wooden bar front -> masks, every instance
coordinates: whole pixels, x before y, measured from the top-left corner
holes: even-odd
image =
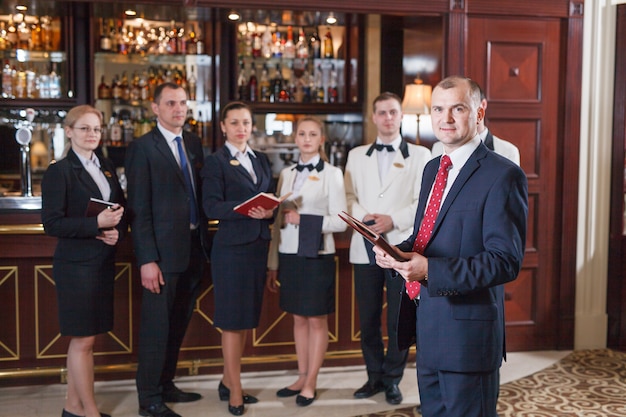
[[[38,209],[0,212],[0,247],[4,248],[0,256],[0,386],[12,385],[17,378],[24,383],[39,382],[43,379],[56,382],[65,378],[65,362],[69,338],[60,336],[57,315],[57,302],[52,270],[52,258],[57,240],[44,234]],[[140,320],[141,284],[132,249],[132,234],[119,244],[115,289],[115,318],[113,330],[96,338],[95,357],[97,379],[120,378],[133,378],[137,360],[138,333]],[[348,258],[349,231],[336,235],[337,246],[336,265],[336,312],[328,317],[330,342],[324,366],[362,364],[359,327],[353,284],[352,268]],[[243,371],[296,369],[292,317],[280,309],[277,295],[266,291],[260,325],[249,334],[243,360]],[[210,266],[207,262],[201,290],[179,359],[179,375],[222,373],[221,333],[213,324],[214,307]]]

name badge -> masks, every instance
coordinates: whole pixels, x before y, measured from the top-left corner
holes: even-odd
[[[232,166],[239,166],[240,164],[240,162],[238,160],[234,159],[229,161]]]
[[[314,175],[311,175],[307,178],[313,181],[319,181],[320,179],[320,178]]]
[[[404,168],[404,165],[400,163],[396,162],[397,163],[393,163],[393,166],[399,168]]]
[[[111,172],[107,171],[103,171],[104,175],[109,178],[113,177],[112,176]]]

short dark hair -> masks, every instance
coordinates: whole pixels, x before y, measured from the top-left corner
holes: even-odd
[[[164,82],[166,83],[159,84],[155,89],[154,93],[153,102],[158,104],[159,101],[161,97],[163,90],[167,88],[174,89],[172,90],[182,89],[182,86],[179,85],[173,82]]]
[[[466,83],[469,85],[470,91],[471,96],[474,101],[476,106],[481,106],[482,97],[484,97],[482,90],[478,84],[470,78],[459,75],[453,75],[448,77],[447,77],[440,81],[435,88],[441,88],[445,90],[453,88],[459,86],[460,83]]]
[[[389,100],[396,100],[400,105],[401,107],[402,103],[402,99],[396,94],[391,92],[383,92],[376,97],[373,102],[373,109],[375,112],[376,104],[379,102]]]
[[[247,109],[252,117],[253,113],[250,107],[246,103],[239,101],[232,101],[227,104],[221,109],[220,116],[220,121],[224,121],[227,116],[227,113],[232,110],[243,109]]]

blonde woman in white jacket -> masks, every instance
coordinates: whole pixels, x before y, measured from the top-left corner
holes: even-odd
[[[298,378],[293,384],[278,391],[277,397],[296,397],[296,405],[308,406],[315,400],[317,376],[323,362],[328,344],[328,327],[327,316],[335,311],[335,246],[333,233],[345,231],[346,225],[337,214],[347,209],[343,177],[340,169],[327,163],[322,148],[324,140],[324,126],[318,118],[304,117],[298,121],[295,131],[295,141],[298,146],[300,155],[298,164],[282,170],[278,184],[278,195],[292,194],[281,204],[274,224],[269,254],[267,288],[273,292],[280,291],[280,307],[294,317],[294,335],[298,366]]]

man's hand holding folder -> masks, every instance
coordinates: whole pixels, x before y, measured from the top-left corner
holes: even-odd
[[[392,245],[380,234],[375,232],[364,223],[344,211],[344,212],[338,214],[340,218],[346,222],[351,227],[359,233],[366,239],[374,245],[379,247],[396,260],[403,263],[411,258]]]

